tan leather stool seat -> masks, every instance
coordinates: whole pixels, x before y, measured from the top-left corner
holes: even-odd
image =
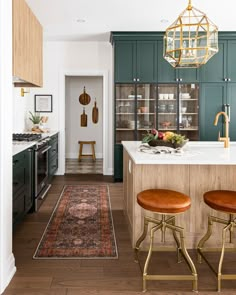
[[[137,196],[137,201],[140,206],[145,209],[148,210],[161,213],[178,213],[183,212],[190,208],[191,204],[191,200],[190,200],[189,196],[186,195],[182,193],[176,191],[163,189],[151,189],[140,192]]]
[[[236,213],[236,191],[222,190],[213,190],[215,191],[210,191],[205,193],[204,196],[204,201],[207,205],[216,210],[226,212],[232,213]]]

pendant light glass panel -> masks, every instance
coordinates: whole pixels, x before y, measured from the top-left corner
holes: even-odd
[[[180,68],[187,68],[198,67],[201,65],[206,63],[212,56],[218,52],[218,28],[209,20],[205,14],[189,5],[186,10],[184,10],[174,23],[169,27],[166,30],[164,37],[164,57],[173,67]]]

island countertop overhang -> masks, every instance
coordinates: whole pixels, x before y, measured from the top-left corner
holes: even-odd
[[[224,148],[223,142],[213,141],[215,142],[197,141],[191,141],[186,144],[183,148],[183,153],[169,154],[150,154],[138,151],[139,146],[141,145],[141,141],[121,141],[124,148],[128,153],[136,165],[137,164],[150,164],[157,165],[155,164],[193,165],[236,165],[236,142],[230,142],[229,148]]]

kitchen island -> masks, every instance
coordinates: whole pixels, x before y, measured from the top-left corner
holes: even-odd
[[[133,141],[122,141],[124,151],[123,166],[124,184],[124,209],[127,217],[133,248],[137,239],[140,235],[142,231],[144,210],[137,204],[136,199],[137,194],[143,190],[147,189],[162,188],[179,191],[190,196],[192,204],[190,210],[176,217],[176,224],[184,227],[186,232],[186,242],[188,248],[195,248],[199,240],[206,231],[208,214],[210,213],[216,216],[225,218],[226,214],[215,212],[205,205],[203,201],[203,193],[210,190],[220,189],[231,190],[236,190],[236,142],[231,142],[229,148],[224,148],[222,142],[188,142],[183,148],[181,153],[165,154],[151,154],[139,151],[141,142]],[[208,245],[216,247],[220,246],[221,236],[221,225],[214,230],[214,234],[208,242]],[[166,239],[166,243],[172,250],[174,243],[172,234],[167,232]],[[155,246],[161,246],[162,244],[158,235],[154,242]],[[144,243],[145,248],[147,244]]]

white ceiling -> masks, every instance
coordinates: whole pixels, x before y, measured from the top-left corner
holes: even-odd
[[[29,5],[41,23],[44,29],[44,39],[49,40],[108,41],[109,39],[110,31],[164,31],[177,17],[187,6],[188,0],[116,0],[26,0]],[[218,27],[220,31],[236,31],[236,0],[217,1],[219,0],[192,0],[192,5],[205,13]],[[86,22],[77,22],[77,19],[84,19]],[[163,24],[162,19],[169,21]]]

